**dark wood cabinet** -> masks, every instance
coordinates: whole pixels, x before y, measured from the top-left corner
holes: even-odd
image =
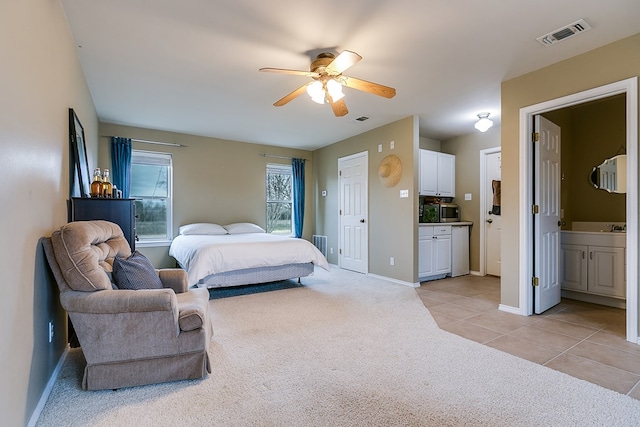
[[[135,226],[135,199],[81,198],[71,198],[71,221],[92,220],[106,220],[118,224],[124,232],[124,236],[129,243],[132,251],[135,250],[136,235]]]

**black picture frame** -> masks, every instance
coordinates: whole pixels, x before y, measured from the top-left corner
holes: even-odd
[[[73,108],[69,108],[69,130],[70,152],[70,197],[90,197],[90,174],[85,139],[84,129]]]

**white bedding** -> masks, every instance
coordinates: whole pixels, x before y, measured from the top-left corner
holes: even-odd
[[[263,233],[248,233],[246,234],[209,235],[179,235],[173,241],[170,247],[169,252],[188,273],[189,284],[193,285],[209,275],[242,269],[284,265],[310,262],[327,270],[329,269],[327,260],[315,246],[306,240],[284,236],[280,236]]]

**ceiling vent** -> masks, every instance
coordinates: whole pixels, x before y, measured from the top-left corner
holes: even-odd
[[[559,29],[537,38],[536,40],[545,46],[549,46],[555,44],[559,42],[567,39],[592,28],[583,18],[581,20]]]

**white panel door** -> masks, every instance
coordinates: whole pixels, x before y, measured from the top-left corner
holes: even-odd
[[[362,273],[368,273],[368,224],[367,220],[368,174],[368,153],[363,153],[339,159],[339,176],[340,198],[339,216],[340,230],[339,267]]]
[[[534,215],[534,273],[538,278],[538,284],[535,288],[535,302],[534,310],[537,315],[560,303],[561,297],[560,274],[560,183],[560,127],[541,116],[535,115],[535,130],[539,136],[538,141],[534,143],[534,154],[536,175],[534,182],[534,204],[538,205],[538,213]]]
[[[485,175],[483,178],[483,184],[485,187],[485,204],[483,210],[485,233],[485,272],[490,275],[497,276],[501,276],[501,152],[494,152],[485,156]]]

